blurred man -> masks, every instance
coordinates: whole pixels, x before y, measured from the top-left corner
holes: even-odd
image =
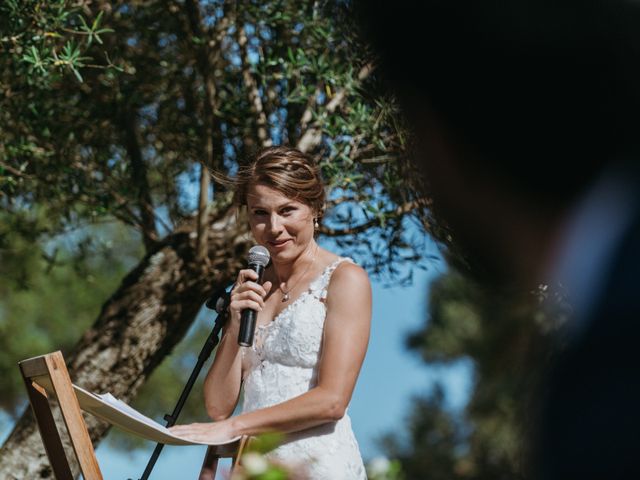
[[[398,97],[418,141],[417,158],[441,215],[448,223],[486,281],[535,285],[540,282],[560,282],[567,288],[575,313],[569,324],[569,345],[548,381],[535,464],[539,478],[627,478],[640,471],[634,452],[640,435],[640,381],[634,358],[640,331],[640,48],[640,2],[631,0],[512,0],[508,1],[442,0],[381,2],[360,1],[358,14],[381,63],[379,70]]]

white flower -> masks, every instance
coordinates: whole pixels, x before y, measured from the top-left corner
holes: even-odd
[[[376,457],[370,461],[367,466],[368,474],[369,476],[374,477],[388,473],[388,471],[391,465],[390,461],[385,457]]]
[[[261,455],[257,453],[253,452],[249,452],[242,456],[242,464],[247,473],[251,475],[259,475],[267,471],[268,467],[268,463],[266,459]]]

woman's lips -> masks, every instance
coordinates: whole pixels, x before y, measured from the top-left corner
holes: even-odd
[[[273,247],[277,249],[279,248],[283,248],[291,239],[285,239],[287,240],[273,241],[269,241],[268,243]]]

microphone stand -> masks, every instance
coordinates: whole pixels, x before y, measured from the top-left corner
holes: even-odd
[[[225,288],[221,288],[213,294],[211,298],[206,302],[205,306],[210,309],[215,310],[218,314],[212,331],[208,337],[199,355],[195,366],[182,392],[172,413],[163,415],[166,422],[166,427],[169,428],[175,424],[180,413],[203,366],[219,342],[219,333],[229,317],[227,309],[229,301],[229,296]],[[140,480],[148,480],[152,470],[159,456],[163,449],[164,444],[158,442],[152,454]]]

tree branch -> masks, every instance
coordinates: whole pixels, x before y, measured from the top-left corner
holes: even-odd
[[[109,194],[116,200],[116,208],[110,213],[116,218],[123,222],[126,225],[128,225],[140,231],[142,236],[144,237],[144,229],[142,220],[140,219],[130,207],[130,201],[112,190]]]
[[[121,126],[125,145],[132,167],[132,184],[138,187],[137,194],[137,200],[140,211],[141,225],[144,244],[147,251],[154,247],[158,239],[158,235],[156,227],[156,218],[151,196],[147,175],[147,168],[143,158],[137,133],[137,126],[134,112],[127,106],[121,117]]]
[[[310,151],[319,144],[322,138],[322,130],[321,125],[327,117],[335,112],[339,105],[343,103],[347,95],[347,89],[343,87],[337,91],[326,106],[325,109],[319,117],[304,133],[298,142],[297,147],[301,151],[306,152]],[[368,62],[359,72],[357,78],[359,84],[370,75],[374,68],[372,64]]]
[[[117,186],[113,185],[109,186],[105,186],[104,190],[109,196],[109,202],[115,201],[115,209],[110,209],[110,213],[125,224],[134,228],[140,231],[142,236],[144,236],[144,231],[143,220],[133,211],[131,199],[125,198],[117,192]],[[100,162],[96,162],[91,158],[87,156],[82,156],[77,150],[71,160],[71,166],[75,169],[80,170],[88,174],[93,171],[99,171],[102,175],[104,179],[111,179],[111,173],[106,164]],[[116,118],[115,123],[122,122],[122,116]],[[126,128],[120,124],[120,128]]]
[[[205,94],[204,111],[204,123],[205,157],[200,166],[199,195],[197,225],[197,238],[196,257],[203,262],[207,259],[207,237],[206,233],[209,201],[210,175],[208,168],[217,169],[221,164],[221,156],[216,160],[213,143],[213,133],[216,126],[216,118],[214,113],[217,108],[217,90],[211,68],[216,66],[220,60],[220,48],[215,49],[220,43],[231,21],[228,14],[219,19],[216,25],[214,38],[210,41],[205,41],[206,31],[203,26],[198,3],[193,0],[185,0],[185,6],[188,20],[189,32],[192,36],[201,40],[200,47],[196,49],[196,63],[203,81]],[[211,51],[217,52],[212,56]]]
[[[247,45],[248,40],[244,26],[238,27],[237,41],[241,51],[242,67],[242,75],[245,86],[247,90],[252,112],[256,116],[257,134],[258,138],[262,147],[267,147],[272,145],[272,141],[267,130],[267,119],[264,110],[262,101],[256,80],[251,71],[251,65],[249,61]]]
[[[331,237],[350,235],[361,233],[375,226],[380,226],[380,218],[375,218],[362,224],[344,229],[334,229],[322,226],[320,228],[318,233]],[[424,203],[424,199],[418,199],[399,206],[395,209],[385,213],[385,218],[396,218],[406,214],[413,210],[422,207]]]
[[[13,175],[22,178],[32,178],[32,175],[26,174],[15,168],[1,161],[0,162],[0,167],[8,172]]]
[[[318,98],[321,92],[321,85],[318,85],[315,90],[313,95],[308,98],[306,107],[301,117],[300,122],[300,128],[302,132],[306,131],[308,124],[311,120],[313,115],[313,110],[316,104]]]
[[[367,201],[371,199],[371,197],[367,195],[358,195],[353,196],[349,197],[346,196],[333,199],[327,201],[327,206],[334,207],[341,204],[351,202],[359,202]]]

